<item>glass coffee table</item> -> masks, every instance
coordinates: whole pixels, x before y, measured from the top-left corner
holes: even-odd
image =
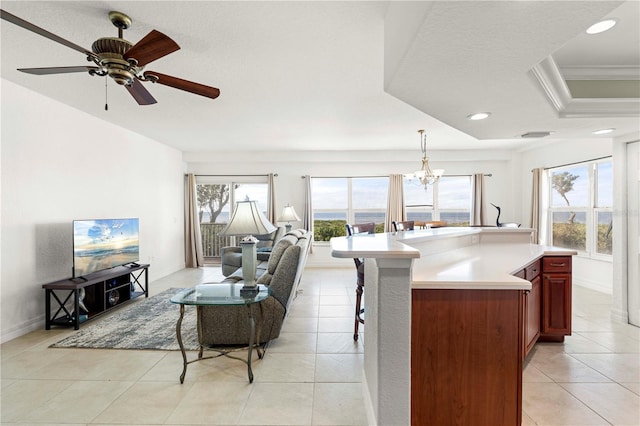
[[[248,365],[249,383],[253,382],[253,375],[251,365],[252,354],[254,347],[261,359],[264,353],[260,350],[260,340],[261,325],[259,322],[257,333],[255,320],[252,313],[251,305],[258,303],[262,309],[261,302],[268,298],[271,293],[269,288],[263,285],[257,285],[255,291],[242,291],[243,285],[239,283],[212,283],[198,285],[192,288],[182,290],[170,298],[171,302],[180,305],[180,315],[176,325],[176,335],[183,359],[183,370],[179,380],[183,384],[188,364],[202,360],[225,356],[243,361]],[[229,354],[233,352],[246,349],[245,347],[229,349],[217,348],[206,348],[217,352],[217,355],[203,357],[204,346],[200,343],[198,357],[188,362],[182,338],[181,329],[186,304],[192,305],[199,309],[210,306],[246,305],[248,312],[248,319],[250,327],[249,343],[246,348],[248,353],[247,361]],[[198,321],[198,330],[202,325]]]

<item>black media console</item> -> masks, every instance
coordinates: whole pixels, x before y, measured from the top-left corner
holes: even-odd
[[[123,305],[142,295],[148,298],[148,272],[149,264],[139,264],[128,266],[120,266],[86,275],[81,279],[67,279],[41,285],[45,290],[45,329],[49,330],[52,325],[79,328],[80,324],[112,309]],[[55,312],[52,313],[52,300],[53,298]],[[144,273],[144,284],[140,281]],[[68,308],[72,303],[73,309]]]

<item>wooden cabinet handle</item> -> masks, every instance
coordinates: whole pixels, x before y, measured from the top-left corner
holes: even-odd
[[[557,267],[564,267],[566,265],[563,261],[563,263],[550,263],[550,266]]]

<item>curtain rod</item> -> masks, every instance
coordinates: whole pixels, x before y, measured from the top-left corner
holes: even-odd
[[[388,175],[382,175],[378,176],[309,176],[312,178],[369,178],[388,177]],[[468,175],[464,174],[445,174],[442,176],[447,177],[470,177],[474,175],[472,174]],[[483,174],[483,176],[489,177],[493,177],[491,173],[487,174]],[[301,176],[302,179],[306,179],[305,175]]]
[[[560,165],[552,166],[543,168],[543,170],[547,170],[557,168],[575,165],[590,162],[601,160],[609,158],[612,158],[611,154],[610,156],[605,156],[596,158],[568,163]],[[532,169],[531,172],[532,172],[536,169]]]
[[[224,174],[216,175],[200,174],[196,174],[193,176],[200,177],[265,177],[270,175],[268,174]],[[276,173],[272,175],[277,178],[278,174]],[[185,174],[186,177],[189,174]]]

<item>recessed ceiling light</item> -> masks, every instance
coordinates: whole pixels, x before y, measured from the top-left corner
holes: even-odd
[[[589,27],[586,31],[587,34],[592,34],[590,35],[601,33],[606,31],[610,29],[614,26],[616,25],[617,21],[616,19],[607,19],[596,23]]]
[[[612,128],[608,128],[606,129],[602,129],[594,131],[593,134],[594,134],[598,135],[611,133],[616,129]]]
[[[481,113],[477,113],[467,116],[468,119],[473,120],[482,120],[487,118],[491,115],[490,114],[489,112],[479,112]]]

